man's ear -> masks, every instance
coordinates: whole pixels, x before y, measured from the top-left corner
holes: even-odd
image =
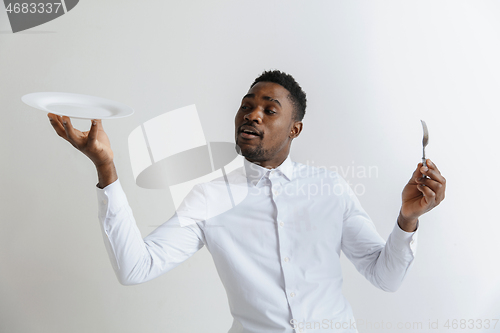
[[[289,137],[293,139],[294,138],[298,137],[302,130],[303,126],[303,125],[302,121],[295,121],[291,128],[290,135]]]

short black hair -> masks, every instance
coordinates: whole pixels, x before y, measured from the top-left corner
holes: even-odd
[[[264,71],[260,76],[255,79],[250,88],[260,82],[270,82],[278,84],[287,89],[289,93],[289,97],[294,107],[294,112],[293,117],[295,121],[301,121],[305,115],[306,103],[307,103],[306,94],[300,86],[292,76],[278,70],[271,70],[269,71]]]

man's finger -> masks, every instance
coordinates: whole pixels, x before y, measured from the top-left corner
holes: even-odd
[[[74,129],[74,127],[72,126],[70,118],[66,116],[63,116],[62,119],[63,126],[66,132],[69,141],[76,147],[79,145],[79,141],[78,130]]]
[[[424,174],[430,178],[443,184],[445,183],[445,179],[439,172],[435,170],[429,169],[428,171],[424,173]]]
[[[93,143],[97,140],[97,136],[99,124],[100,120],[94,119],[91,122],[91,128],[88,135],[88,143]]]
[[[49,113],[48,116],[50,122],[53,127],[58,135],[63,138],[67,140],[66,132],[64,128],[60,122],[59,121],[56,115]]]
[[[444,200],[445,196],[445,194],[446,184],[428,178],[422,181],[425,185],[431,188],[436,195],[435,198],[437,204]]]
[[[431,189],[436,195],[436,201],[440,202],[442,197],[444,193],[444,185],[439,182],[434,180],[430,178],[421,178],[417,181],[420,186],[422,184]]]
[[[436,165],[429,159],[427,159],[426,162],[430,169],[433,169],[437,171],[438,172],[440,172]]]
[[[419,184],[417,187],[419,191],[421,191],[423,195],[427,205],[428,205],[432,204],[435,200],[436,196],[436,194],[431,188],[427,186],[423,186],[423,184]]]
[[[412,184],[416,183],[418,178],[422,175],[420,170],[422,166],[422,163],[418,163],[417,167],[413,173],[411,179],[409,183],[413,183]]]
[[[427,171],[422,173],[425,175],[436,181],[437,181],[444,185],[446,182],[446,180],[437,169],[434,164],[432,167],[429,163],[429,167]]]

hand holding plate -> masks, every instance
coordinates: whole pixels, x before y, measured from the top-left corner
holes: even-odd
[[[50,113],[48,115],[50,122],[59,136],[66,140],[92,160],[96,167],[112,164],[113,162],[113,152],[112,152],[109,139],[103,128],[101,120],[93,118],[91,128],[89,131],[82,132],[72,126],[70,118],[66,116],[61,116]]]

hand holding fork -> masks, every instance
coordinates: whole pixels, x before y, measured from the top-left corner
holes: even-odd
[[[446,180],[441,174],[436,165],[430,159],[426,159],[425,154],[425,147],[427,146],[429,137],[427,127],[424,121],[422,123],[424,132],[423,141],[423,152],[422,163],[419,163],[411,178],[403,190],[402,197],[402,204],[398,221],[400,228],[408,232],[412,232],[417,229],[418,219],[420,216],[436,207],[444,199],[445,195]]]

